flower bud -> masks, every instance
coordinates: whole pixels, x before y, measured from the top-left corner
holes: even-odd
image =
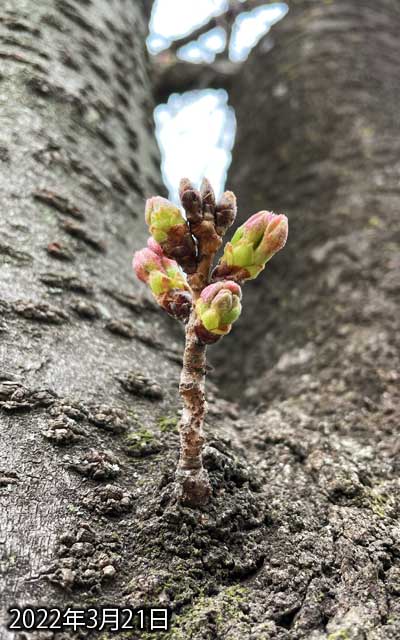
[[[157,196],[147,199],[145,211],[145,219],[150,229],[150,232],[156,242],[161,244],[167,240],[169,231],[171,227],[185,223],[184,219],[179,208],[165,198]]]
[[[133,268],[138,278],[148,284],[150,275],[152,272],[158,270],[163,271],[162,258],[148,247],[134,253],[133,262]]]
[[[214,191],[211,184],[208,179],[204,177],[201,184],[200,189],[203,205],[203,212],[208,213],[213,217],[215,212],[216,203]]]
[[[165,198],[157,196],[146,200],[145,218],[154,241],[159,244],[165,255],[177,261],[184,269],[188,273],[193,273],[196,269],[196,251],[194,242],[187,223],[179,208]]]
[[[236,217],[237,209],[236,197],[233,192],[227,191],[222,196],[217,206],[215,215],[216,225],[216,230],[219,235],[222,236],[226,233],[227,229],[232,225]]]
[[[159,297],[158,301],[160,305],[169,315],[182,321],[187,321],[190,315],[192,306],[192,299],[191,294],[187,291],[175,289],[171,290]]]
[[[159,256],[164,257],[164,254],[162,248],[152,237],[148,239],[147,243],[147,247]]]
[[[284,247],[288,233],[288,222],[285,215],[278,215],[265,211],[261,211],[248,219],[235,233],[231,242],[226,245],[223,255],[213,274],[213,278],[232,278],[238,281],[255,278],[264,268],[267,261],[278,251]]]
[[[222,281],[207,286],[202,292],[196,304],[196,311],[198,318],[198,323],[196,327],[196,333],[200,340],[206,343],[215,342],[215,337],[225,335],[231,330],[232,323],[239,317],[241,310],[241,290],[239,285],[231,281]]]
[[[189,288],[184,275],[178,264],[173,260],[166,258],[162,258],[161,261],[162,265],[162,269],[154,269],[149,275],[148,283],[152,291],[155,296],[165,293],[173,289],[189,290]]]
[[[151,239],[148,243],[148,247],[136,252],[133,259],[133,268],[138,278],[148,284],[153,294],[159,305],[171,315],[185,321],[190,316],[191,302],[191,297],[190,290],[183,272],[175,261],[165,257],[162,252],[161,247]]]
[[[202,205],[202,200],[200,192],[194,188],[189,179],[183,178],[180,183],[179,190],[179,194],[182,205],[185,210],[187,219],[190,224],[195,225],[201,222],[203,218]]]
[[[196,240],[197,256],[198,263],[204,262],[207,256],[213,256],[219,248],[221,244],[221,237],[216,230],[216,203],[214,191],[208,179],[203,178],[199,192],[196,190],[188,179],[184,178],[180,184],[180,195],[181,201],[185,210],[191,233]]]

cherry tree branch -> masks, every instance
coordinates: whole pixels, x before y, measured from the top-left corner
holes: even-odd
[[[182,47],[196,40],[209,31],[217,27],[223,27],[227,33],[227,43],[229,42],[230,36],[230,32],[236,19],[241,13],[252,10],[258,7],[271,4],[270,0],[246,0],[246,2],[241,2],[238,0],[230,0],[227,10],[223,13],[217,16],[213,16],[189,33],[174,40],[168,48],[168,52],[175,53]]]
[[[234,76],[240,68],[240,64],[232,62],[228,60],[218,59],[213,64],[201,63],[192,63],[178,60],[171,63],[168,62],[160,63],[153,68],[153,72],[154,96],[157,104],[166,102],[172,93],[181,93],[194,89],[215,88],[213,89],[222,88],[229,90]]]
[[[244,2],[237,0],[230,0],[227,10],[223,14],[212,17],[191,32],[173,41],[168,49],[164,50],[153,58],[153,84],[156,103],[165,103],[173,92],[181,93],[195,89],[218,88],[230,89],[234,75],[240,70],[241,63],[232,62],[228,57],[229,46],[232,35],[232,30],[235,20],[242,13],[271,3],[266,0],[248,0]],[[217,26],[224,27],[227,36],[224,49],[216,57],[213,63],[193,63],[179,59],[176,54],[179,49],[187,44],[196,40],[201,36]]]

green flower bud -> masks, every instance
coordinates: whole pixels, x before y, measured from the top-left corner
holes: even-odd
[[[163,197],[155,196],[146,201],[145,218],[151,234],[153,238],[161,247],[164,254],[169,258],[176,260],[187,273],[193,273],[196,269],[196,248],[188,225],[179,208]]]
[[[147,199],[145,211],[145,220],[149,227],[150,232],[155,241],[161,245],[167,240],[168,234],[172,227],[178,225],[187,224],[179,208],[168,200],[162,197],[157,196]]]
[[[206,343],[215,342],[217,338],[230,332],[232,323],[239,317],[241,310],[241,289],[236,283],[229,281],[222,281],[208,286],[203,290],[196,304],[196,311],[199,321],[196,327],[196,332],[200,340]]]
[[[223,255],[213,274],[214,279],[231,278],[237,281],[242,281],[255,278],[264,268],[267,261],[278,251],[283,248],[286,242],[288,231],[288,222],[286,216],[263,211],[252,216],[240,227],[236,231],[231,242],[226,244]]]
[[[182,271],[176,262],[167,258],[162,258],[162,270],[154,270],[150,273],[148,282],[151,289],[155,296],[165,293],[173,289],[188,289],[188,285]]]
[[[133,267],[138,278],[148,284],[158,304],[171,315],[182,320],[187,320],[190,314],[191,306],[191,295],[189,287],[184,274],[179,266],[175,261],[168,258],[163,255],[161,248],[153,239],[150,239],[147,247],[135,253],[133,261]]]

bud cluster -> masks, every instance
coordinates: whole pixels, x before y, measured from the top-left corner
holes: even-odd
[[[288,224],[286,216],[264,211],[255,214],[237,229],[230,242],[226,244],[223,255],[211,275],[212,259],[222,242],[222,238],[236,218],[237,207],[235,195],[227,190],[217,202],[211,185],[207,179],[203,179],[200,189],[196,189],[188,179],[184,178],[180,183],[179,194],[185,216],[179,207],[162,197],[152,197],[146,202],[145,217],[151,235],[147,247],[135,254],[133,265],[138,278],[147,283],[160,306],[175,317],[186,322],[193,308],[196,316],[195,329],[198,339],[205,344],[210,344],[229,332],[234,321],[239,317],[241,309],[241,290],[239,284],[256,277],[264,268],[267,261],[285,245],[288,231]]]
[[[228,191],[223,194],[219,202],[216,201],[215,195],[212,187],[209,181],[205,177],[201,184],[200,190],[195,189],[192,184],[188,179],[184,178],[181,182],[179,191],[181,202],[185,210],[187,219],[192,233],[197,238],[201,253],[214,252],[218,249],[221,244],[221,239],[227,230],[233,223],[235,219],[237,210],[236,203],[236,199],[233,193]]]
[[[151,236],[146,247],[135,253],[133,267],[137,277],[148,285],[159,305],[172,316],[186,323],[185,335],[186,339],[179,390],[182,397],[184,409],[180,423],[181,450],[176,476],[176,495],[182,503],[192,506],[204,505],[213,491],[202,461],[202,452],[204,440],[203,427],[206,410],[205,393],[206,345],[213,344],[229,332],[241,313],[241,283],[257,276],[271,257],[285,245],[288,231],[287,217],[265,211],[257,212],[235,232],[231,241],[226,244],[223,255],[212,273],[213,260],[222,243],[222,238],[236,218],[236,198],[232,192],[226,191],[218,203],[209,181],[204,179],[199,190],[195,189],[188,179],[182,179],[179,194],[186,218],[177,206],[162,197],[151,197],[146,204],[145,217]]]

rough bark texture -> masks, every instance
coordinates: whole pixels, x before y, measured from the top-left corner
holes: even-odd
[[[237,414],[230,404],[212,398],[207,427],[209,443],[204,455],[214,494],[211,506],[203,513],[177,507],[172,498],[179,447],[178,423],[180,408],[178,390],[183,341],[176,344],[165,321],[135,285],[130,265],[133,251],[144,244],[145,226],[142,216],[145,197],[160,192],[159,157],[153,134],[150,91],[144,45],[146,25],[139,3],[129,1],[15,0],[2,4],[0,19],[1,176],[0,295],[1,318],[0,451],[0,611],[4,623],[7,606],[25,602],[53,606],[111,603],[166,603],[186,618],[185,606],[237,583],[256,570],[263,558],[261,533],[265,527],[258,486],[234,449],[230,417]],[[0,638],[13,637],[1,625]]]
[[[204,457],[214,494],[206,510],[181,509],[171,499],[178,452],[179,358],[167,326],[149,303],[131,295],[130,254],[143,243],[142,197],[158,191],[158,160],[149,119],[149,91],[143,49],[144,24],[138,3],[106,0],[12,1],[1,9],[1,230],[0,543],[1,610],[16,602],[89,605],[94,603],[169,604],[175,614],[169,637],[175,640],[250,639],[374,640],[399,638],[400,580],[398,449],[395,430],[398,419],[398,243],[399,9],[395,1],[291,2],[292,12],[273,32],[277,45],[267,55],[262,42],[244,67],[232,96],[238,117],[238,139],[231,181],[244,216],[266,206],[290,215],[289,244],[253,286],[245,285],[245,316],[216,350],[225,358],[225,390],[255,406],[240,414],[232,403],[219,400],[208,382],[207,446]]]
[[[60,535],[77,532],[82,519],[98,525],[93,552],[114,556],[123,543],[112,524],[109,528],[103,514],[120,514],[140,503],[142,457],[160,450],[152,428],[158,432],[157,418],[176,411],[179,369],[173,341],[166,343],[161,322],[151,302],[134,293],[130,265],[132,253],[144,241],[143,198],[160,191],[159,156],[153,134],[152,105],[144,43],[147,26],[138,3],[97,0],[78,1],[4,2],[0,14],[1,176],[0,296],[1,319],[0,448],[1,609],[19,600],[56,602],[64,596],[50,594],[49,582],[71,589],[95,590],[102,580],[102,568],[93,554],[79,560],[87,569],[91,562],[96,572],[85,579],[74,566],[58,559]],[[146,465],[154,483],[158,482],[153,463]]]
[[[247,63],[231,97],[239,125],[229,185],[237,195],[242,219],[264,207],[289,216],[289,239],[286,248],[267,267],[264,276],[244,287],[244,313],[215,358],[226,378],[226,392],[255,407],[253,422],[245,419],[242,440],[253,453],[272,521],[265,540],[268,549],[263,567],[250,584],[249,606],[265,624],[255,637],[376,639],[400,637],[400,589],[398,424],[399,420],[399,167],[399,42],[400,12],[398,2],[347,1],[319,2],[303,0],[291,3],[289,15],[271,31],[275,46],[268,53],[261,42]]]

